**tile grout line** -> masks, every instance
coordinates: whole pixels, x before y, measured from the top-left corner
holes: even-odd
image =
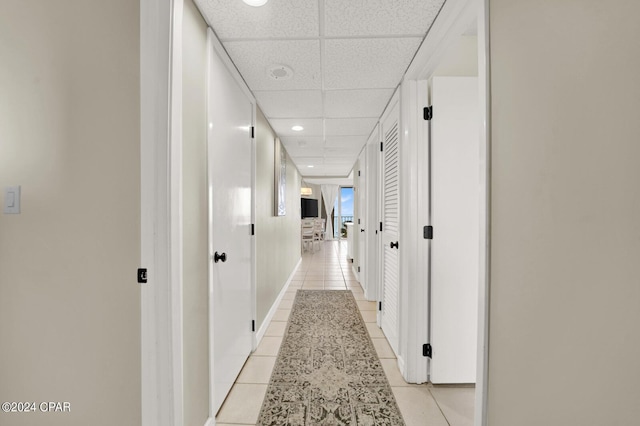
[[[451,425],[443,410],[440,405],[440,404],[431,391],[431,388],[427,388],[429,394],[434,401],[440,412],[447,423],[447,425],[451,426]]]

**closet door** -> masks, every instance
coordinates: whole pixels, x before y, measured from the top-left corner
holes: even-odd
[[[379,248],[379,235],[378,224],[380,220],[378,212],[379,186],[378,175],[379,177],[379,156],[380,152],[379,147],[380,141],[379,126],[377,126],[367,142],[366,150],[366,178],[367,182],[366,186],[365,203],[366,208],[365,219],[365,229],[366,259],[365,263],[366,269],[364,269],[366,286],[365,294],[366,300],[378,301],[379,272],[379,258],[378,254]]]
[[[458,383],[474,383],[476,379],[477,311],[479,273],[479,208],[480,168],[478,118],[478,85],[476,77],[434,77],[432,89],[432,98],[434,113],[431,123],[431,149],[432,177],[431,210],[434,235],[431,245],[431,340],[433,355],[430,365],[431,382],[439,384]]]
[[[369,268],[367,261],[367,244],[366,233],[368,228],[366,210],[366,189],[368,184],[367,180],[366,165],[366,148],[360,156],[359,161],[358,182],[356,195],[358,202],[358,217],[357,221],[358,251],[358,278],[363,289],[366,295],[369,285],[366,272]]]
[[[250,230],[252,207],[252,142],[251,129],[254,106],[216,51],[210,46],[208,102],[208,128],[209,206],[210,280],[211,316],[213,320],[212,347],[213,398],[212,415],[218,411],[250,353],[252,345],[252,296],[251,281],[252,259]]]
[[[399,179],[399,108],[397,100],[395,105],[391,106],[388,114],[382,120],[382,135],[383,139],[382,152],[382,187],[381,196],[382,210],[382,236],[381,240],[382,248],[382,292],[381,327],[395,353],[398,353],[399,305],[399,232],[399,196],[400,192]]]

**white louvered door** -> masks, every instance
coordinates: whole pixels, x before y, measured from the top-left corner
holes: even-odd
[[[398,240],[399,232],[399,196],[400,192],[399,179],[399,108],[397,102],[382,121],[383,150],[382,155],[382,243],[382,299],[381,322],[382,329],[394,352],[398,354],[399,314],[399,244]]]

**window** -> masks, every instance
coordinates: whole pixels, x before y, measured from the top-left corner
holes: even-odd
[[[345,222],[353,222],[353,208],[354,194],[353,187],[340,187],[337,209],[333,224],[335,238],[346,238],[346,229]]]

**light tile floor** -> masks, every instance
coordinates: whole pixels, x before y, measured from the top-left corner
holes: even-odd
[[[216,424],[220,426],[230,425],[239,426],[256,424],[261,406],[283,337],[295,294],[297,289],[351,290],[353,293],[407,426],[473,426],[474,392],[473,387],[435,387],[429,384],[421,385],[413,385],[405,382],[397,366],[396,358],[384,335],[376,323],[376,303],[367,301],[346,257],[347,249],[345,241],[328,241],[315,248],[315,252],[304,252],[300,266],[293,278],[259,346],[249,358],[238,377],[232,389],[216,417]]]

